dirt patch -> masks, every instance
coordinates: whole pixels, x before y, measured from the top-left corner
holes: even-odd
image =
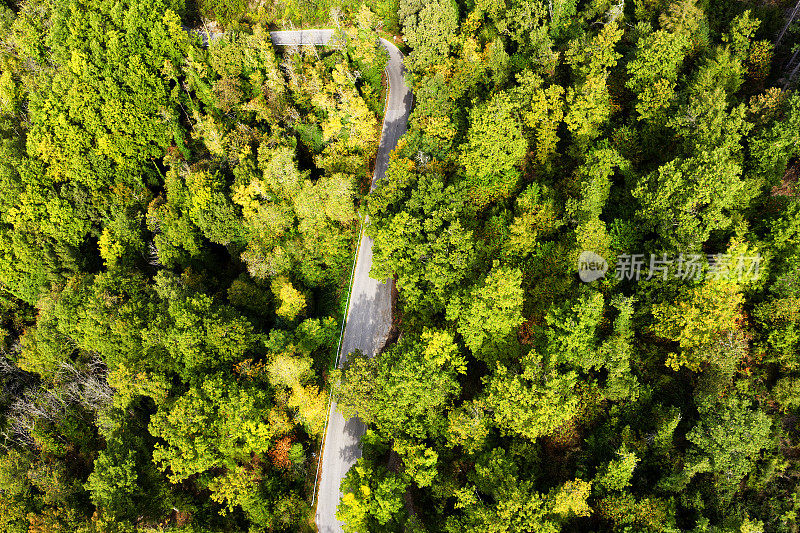
[[[798,180],[800,177],[800,160],[797,160],[789,165],[781,180],[780,184],[772,187],[771,196],[776,197],[774,196],[796,197],[798,190]]]

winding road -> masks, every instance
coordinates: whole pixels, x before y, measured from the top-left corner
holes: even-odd
[[[350,300],[337,363],[340,368],[345,363],[348,355],[357,349],[369,356],[374,356],[386,343],[391,323],[391,279],[384,282],[370,278],[369,274],[372,264],[372,239],[362,232],[354,269]],[[320,533],[342,532],[342,526],[335,515],[341,497],[340,484],[346,473],[361,455],[359,442],[366,429],[362,421],[356,417],[346,421],[333,400],[329,407],[328,422],[324,440],[322,462],[315,520]],[[372,190],[384,176],[389,162],[389,155],[406,129],[413,97],[404,80],[403,56],[397,47],[385,39],[380,40],[390,56],[385,69],[389,86],[381,137],[371,185]],[[271,38],[275,46],[325,45],[333,38],[334,30],[271,31]]]

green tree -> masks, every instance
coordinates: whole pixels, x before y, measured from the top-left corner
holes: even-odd
[[[607,86],[607,80],[610,69],[614,68],[618,59],[623,57],[613,50],[623,35],[623,30],[615,23],[610,23],[603,26],[599,34],[588,42],[576,41],[572,43],[567,54],[567,60],[573,67],[577,83],[566,90],[567,111],[565,121],[569,130],[576,138],[576,142],[584,146],[600,134],[600,129],[608,120],[611,114],[611,101]]]
[[[681,67],[690,45],[689,37],[681,33],[671,33],[662,29],[643,36],[639,40],[635,57],[627,66],[628,81],[626,83],[627,87],[635,92],[638,98],[636,109],[641,120],[664,119],[676,96],[676,83]]]
[[[554,234],[562,224],[552,190],[548,187],[533,183],[526,188],[516,199],[516,215],[509,226],[509,234],[503,243],[502,248],[504,255],[514,259],[526,257],[539,249],[542,241]]]
[[[517,75],[517,84],[510,92],[513,98],[520,103],[520,122],[530,145],[535,147],[536,159],[543,164],[547,163],[554,155],[559,141],[558,128],[564,117],[564,88],[559,85],[550,85],[545,87],[544,80],[532,72],[526,71]]]
[[[622,449],[617,452],[619,458],[611,461],[604,466],[598,473],[593,483],[595,487],[610,491],[620,491],[626,489],[631,483],[631,479],[639,459],[635,453]]]
[[[755,462],[759,459],[761,451],[770,445],[772,422],[766,414],[759,410],[751,409],[749,401],[735,396],[727,396],[716,407],[702,414],[699,423],[687,433],[687,438],[692,444],[692,449],[689,453],[687,469],[695,473],[710,472],[722,498],[728,502],[737,490],[737,486],[743,478],[753,471]]]
[[[521,270],[502,267],[497,262],[482,284],[472,289],[462,312],[463,316],[459,321],[458,330],[464,339],[467,346],[475,355],[496,353],[509,344],[509,337],[524,320],[522,313],[523,297]]]
[[[444,310],[448,298],[459,291],[476,266],[477,258],[472,231],[460,219],[465,210],[463,189],[457,185],[447,185],[434,162],[420,168],[412,161],[403,157],[391,160],[385,180],[371,197],[367,207],[370,223],[365,230],[374,239],[372,277],[376,279],[385,279],[393,275],[397,276],[397,287],[410,308],[419,312],[432,313]]]
[[[449,54],[450,44],[455,38],[458,25],[459,12],[457,3],[452,0],[442,0],[431,3],[422,2],[418,0],[400,0],[398,14],[406,37],[410,46],[414,50],[410,57],[412,68],[423,69],[438,62]]]
[[[294,320],[304,312],[307,304],[306,298],[304,294],[293,287],[290,281],[284,277],[279,277],[272,280],[271,287],[275,300],[280,304],[276,311],[276,315],[290,321]]]
[[[507,433],[519,435],[531,440],[551,434],[559,427],[577,415],[579,398],[575,390],[579,377],[575,371],[560,372],[543,368],[542,359],[533,352],[521,360],[522,369],[517,372],[499,364],[491,377],[487,382],[487,405],[494,410],[495,424]]]
[[[468,192],[471,202],[479,209],[511,195],[516,190],[520,176],[517,166],[527,152],[527,143],[522,135],[514,107],[508,95],[500,93],[484,106],[476,108],[471,114],[467,141],[463,147],[459,158],[461,163],[465,167]]]
[[[693,51],[697,51],[708,44],[709,32],[704,12],[697,4],[697,0],[679,0],[670,3],[668,9],[659,15],[659,24],[661,28],[672,33],[678,33],[689,37],[692,43]]]
[[[104,513],[120,522],[133,521],[144,515],[156,520],[168,510],[166,505],[169,500],[169,492],[166,486],[166,481],[153,463],[151,453],[152,440],[145,427],[134,417],[126,417],[111,434],[106,436],[106,445],[94,461],[92,473],[88,477],[85,486],[95,504]],[[114,415],[123,418],[123,414],[118,411]]]
[[[741,317],[741,305],[743,298],[737,285],[725,280],[709,280],[690,292],[688,298],[682,299],[674,304],[661,304],[652,309],[656,321],[653,327],[655,333],[678,342],[681,352],[669,354],[666,364],[676,370],[682,366],[694,371],[699,370],[714,354],[713,347],[715,343],[723,342],[725,333],[739,330],[738,322]]]
[[[464,358],[459,352],[451,334],[443,331],[426,330],[417,338],[404,337],[403,341],[377,356],[373,362],[365,361],[366,356],[353,353],[340,374],[340,383],[337,387],[338,406],[346,417],[357,415],[367,424],[375,424],[387,438],[398,438],[403,436],[419,439],[430,433],[435,435],[443,432],[445,422],[444,413],[452,404],[460,389],[457,377],[466,370]]]
[[[633,194],[640,202],[642,219],[650,221],[666,243],[672,247],[695,251],[707,240],[713,231],[731,229],[738,216],[738,212],[746,208],[756,192],[742,177],[742,167],[726,148],[721,147],[699,153],[694,157],[673,159],[641,180]]]
[[[403,501],[403,494],[409,484],[403,478],[386,472],[385,468],[361,458],[348,472],[342,483],[343,494],[336,517],[345,523],[344,530],[348,532],[367,531],[379,528],[386,531],[399,530],[399,526],[405,522],[406,516]]]

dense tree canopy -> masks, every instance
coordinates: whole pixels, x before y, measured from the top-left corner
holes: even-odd
[[[377,149],[382,73],[386,58],[374,37],[380,19],[366,6],[349,10],[343,21],[357,30],[346,46],[299,51],[274,50],[267,31],[275,13],[248,13],[245,3],[221,0],[188,4],[181,2],[34,0],[2,9],[0,149],[4,154],[0,179],[0,428],[3,440],[0,527],[3,531],[155,531],[165,527],[186,531],[307,531],[316,454],[327,415],[326,373],[332,360],[357,230],[356,203]],[[196,34],[185,30],[205,16],[232,30],[205,47]]]
[[[346,0],[246,2],[242,0],[25,0],[0,6],[0,474],[0,530],[11,532],[313,532],[315,476],[331,395],[345,415],[366,422],[362,456],[344,478],[338,515],[347,532],[590,532],[797,533],[800,516],[800,184],[800,97],[796,91],[799,33],[795,1],[612,0]],[[372,358],[355,352],[342,369],[332,369],[360,221],[369,218],[373,278],[396,280],[391,341]],[[385,110],[387,57],[378,36],[399,44],[414,99],[408,129],[391,154],[385,179],[368,194]],[[268,30],[292,27],[334,27],[337,38],[330,46],[274,48]]]
[[[791,1],[775,7],[753,2],[510,2],[400,3],[400,22],[409,45],[408,78],[417,99],[408,131],[391,158],[386,180],[366,198],[374,244],[373,275],[381,279],[394,274],[399,291],[400,341],[373,359],[357,356],[340,374],[339,407],[367,422],[363,457],[344,482],[340,516],[352,531],[594,531],[794,532],[798,515],[797,411],[798,407],[797,265],[798,97],[782,68],[797,47],[797,26],[789,26],[794,43],[772,46]],[[448,337],[437,375],[416,365],[434,330]],[[607,271],[598,280],[583,284],[576,274],[585,251],[601,256]]]

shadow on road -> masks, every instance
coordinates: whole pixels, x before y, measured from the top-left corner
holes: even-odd
[[[364,234],[361,244],[356,269],[355,279],[363,280],[358,285],[354,284],[346,326],[342,342],[339,366],[343,365],[350,353],[359,350],[366,355],[373,357],[382,347],[387,338],[391,322],[391,279],[387,284],[368,277],[372,262],[372,239]]]
[[[362,455],[360,444],[360,437],[366,432],[366,427],[360,418],[356,416],[346,421],[344,428],[344,433],[353,440],[353,444],[344,446],[340,451],[339,454],[343,461],[350,465],[354,464]]]

